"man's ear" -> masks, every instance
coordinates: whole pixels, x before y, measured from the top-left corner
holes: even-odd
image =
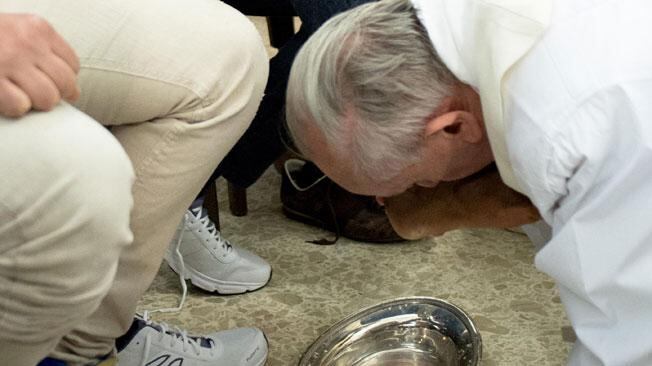
[[[429,137],[439,133],[443,137],[451,139],[460,139],[465,142],[470,143],[478,143],[483,139],[484,131],[480,121],[470,112],[463,110],[452,110],[454,109],[443,110],[439,108],[440,113],[435,114],[426,124],[425,131],[425,136]]]

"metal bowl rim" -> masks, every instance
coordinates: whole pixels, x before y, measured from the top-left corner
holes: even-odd
[[[473,320],[468,313],[458,306],[448,301],[432,297],[424,296],[413,296],[411,297],[402,297],[384,301],[364,308],[348,315],[330,327],[319,336],[306,350],[300,359],[298,366],[304,366],[304,362],[308,362],[308,355],[311,355],[316,347],[328,336],[332,334],[355,319],[380,309],[396,305],[411,303],[421,303],[425,304],[436,305],[451,311],[462,321],[470,333],[475,353],[473,363],[476,366],[482,357],[482,338]]]

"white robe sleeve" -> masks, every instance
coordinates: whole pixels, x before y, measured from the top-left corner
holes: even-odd
[[[561,298],[578,338],[569,359],[569,365],[652,366],[652,81],[638,81],[612,87],[587,98],[572,113],[558,117],[544,137],[523,136],[540,144],[536,147],[516,149],[514,157],[520,160],[519,165],[529,166],[520,177],[528,188],[531,198],[553,229],[552,239],[537,254],[535,261],[538,268],[555,279],[559,287]],[[516,133],[527,134],[525,130]]]

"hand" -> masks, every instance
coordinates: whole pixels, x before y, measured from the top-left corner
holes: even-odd
[[[0,14],[0,115],[11,117],[20,117],[32,109],[48,111],[59,103],[62,98],[68,101],[73,101],[77,99],[80,92],[76,82],[76,76],[79,70],[79,61],[74,51],[49,23],[41,18],[33,15],[15,14]]]
[[[407,239],[417,239],[429,236],[437,236],[451,230],[468,227],[482,228],[508,228],[534,222],[540,219],[540,215],[528,198],[511,189],[504,184],[495,168],[484,170],[472,176],[457,181],[443,182],[433,188],[415,187],[400,195],[385,199],[386,212],[395,231],[401,236]]]

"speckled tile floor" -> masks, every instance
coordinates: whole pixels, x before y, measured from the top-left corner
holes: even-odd
[[[303,351],[328,327],[347,315],[365,307],[391,298],[416,295],[433,296],[453,302],[468,311],[476,322],[484,341],[484,365],[563,365],[571,344],[562,340],[561,328],[568,325],[553,282],[533,267],[533,248],[525,236],[505,231],[493,230],[466,230],[452,232],[438,238],[400,244],[384,245],[365,244],[342,239],[334,246],[318,246],[304,241],[325,236],[326,232],[286,219],[280,211],[279,189],[280,176],[272,169],[248,191],[249,214],[243,218],[230,216],[225,195],[226,184],[221,182],[220,200],[223,235],[239,245],[254,251],[273,265],[273,276],[269,284],[261,290],[243,295],[221,296],[204,292],[190,286],[189,296],[183,311],[171,314],[154,314],[154,319],[183,327],[197,333],[242,326],[256,326],[264,330],[271,344],[267,366],[295,366]],[[141,302],[140,310],[176,306],[180,293],[178,278],[164,263],[152,286]]]
[[[447,300],[465,309],[475,321],[483,337],[484,349],[483,365],[554,366],[564,364],[571,345],[562,339],[562,327],[569,327],[552,279],[536,270],[533,264],[534,248],[525,236],[501,230],[466,230],[452,232],[438,238],[394,245],[377,245],[353,242],[342,238],[335,246],[317,246],[304,241],[326,236],[326,232],[287,219],[282,215],[279,194],[280,176],[271,168],[261,180],[248,190],[249,215],[235,218],[227,211],[226,182],[221,182],[220,198],[222,233],[229,240],[255,252],[271,263],[274,273],[269,284],[261,290],[243,295],[221,296],[204,292],[189,285],[189,296],[183,310],[178,313],[153,315],[154,319],[185,328],[197,334],[241,326],[257,326],[265,331],[270,345],[267,366],[292,366],[297,364],[304,350],[327,328],[347,315],[384,300],[407,296],[431,296]],[[164,264],[153,284],[140,303],[140,310],[176,306],[181,292],[177,276]],[[266,41],[266,26],[263,18],[251,17]],[[270,55],[276,51],[268,47]]]

